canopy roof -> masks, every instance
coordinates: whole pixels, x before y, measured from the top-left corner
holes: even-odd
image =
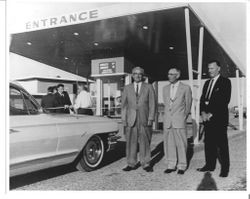
[[[53,67],[47,65],[33,60],[13,53],[10,53],[10,66],[11,64],[10,71],[10,80],[14,81],[15,80],[19,80],[42,79],[56,80],[65,81],[73,81],[73,82],[77,81],[82,82],[86,82],[87,80],[86,78],[61,70],[57,68]]]
[[[188,79],[187,50],[186,43],[185,26],[184,7],[189,6],[190,10],[190,17],[193,70],[196,71],[198,67],[199,26],[205,26],[204,37],[203,64],[202,63],[203,78],[208,77],[207,70],[207,63],[211,60],[217,59],[221,62],[222,68],[221,73],[228,77],[235,77],[235,68],[241,68],[241,76],[244,68],[231,50],[222,42],[218,42],[222,36],[213,35],[214,31],[207,26],[209,24],[204,15],[199,17],[196,11],[198,7],[187,5],[180,4],[168,6],[166,4],[164,9],[158,9],[154,11],[135,12],[135,14],[125,14],[116,17],[93,20],[90,22],[57,27],[27,32],[13,34],[10,47],[11,52],[21,55],[60,69],[66,71],[79,74],[80,76],[89,77],[91,73],[91,60],[94,59],[124,56],[135,65],[143,67],[151,80],[167,80],[167,70],[174,66],[180,68],[182,72],[181,79]],[[109,6],[104,11],[108,12],[113,8]],[[196,72],[193,77],[196,78]]]

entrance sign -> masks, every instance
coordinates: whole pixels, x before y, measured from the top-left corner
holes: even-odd
[[[116,72],[116,62],[103,62],[105,63],[100,63],[99,66],[99,74],[111,74]]]
[[[31,15],[30,20],[20,18],[19,23],[12,23],[8,25],[9,30],[10,34],[20,33],[51,28],[67,26],[77,24],[81,24],[94,21],[106,19],[110,18],[123,16],[140,13],[161,10],[175,8],[179,7],[188,6],[188,3],[147,3],[142,6],[141,3],[133,3],[127,2],[129,3],[115,4],[110,6],[106,6],[99,8],[88,10],[78,11],[62,15],[55,16],[51,15],[42,17],[44,18],[38,18],[34,19]],[[11,14],[15,16],[15,13],[11,13]]]

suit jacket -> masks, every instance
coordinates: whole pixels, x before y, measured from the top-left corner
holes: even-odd
[[[71,105],[71,103],[68,93],[65,91],[63,91],[63,96],[61,96],[58,92],[55,94],[56,104],[57,107],[61,107],[65,105]],[[58,113],[70,113],[69,109],[59,109],[55,111]]]
[[[205,102],[205,96],[208,88],[209,82],[211,80],[207,80],[204,85],[201,98],[200,101],[200,110],[201,112],[210,113],[213,115],[210,120],[210,122],[212,122],[215,124],[224,125],[222,126],[228,125],[228,119],[229,115],[228,110],[228,105],[230,101],[231,95],[231,81],[227,78],[224,77],[220,75],[220,76],[217,80],[212,91],[211,95],[208,106]]]
[[[42,107],[45,108],[49,108],[56,107],[56,102],[55,95],[51,93],[48,94],[42,97],[41,104]],[[55,110],[46,110],[50,112],[55,112]]]
[[[147,126],[149,120],[154,120],[155,118],[156,103],[155,94],[154,90],[151,84],[149,84],[142,82],[140,90],[138,97],[136,97],[136,95],[133,83],[128,85],[124,87],[124,90],[122,94],[122,106],[121,104],[122,112],[122,116],[123,124],[130,127],[134,126],[137,116],[138,113],[139,115],[139,123],[144,126]]]
[[[190,112],[192,103],[192,93],[190,87],[180,82],[178,88],[176,92],[175,98],[172,104],[171,105],[170,96],[170,88],[171,84],[168,85],[163,88],[163,98],[165,107],[164,110],[164,128],[171,128],[169,127],[178,128],[185,128],[186,126],[186,121],[187,117]]]

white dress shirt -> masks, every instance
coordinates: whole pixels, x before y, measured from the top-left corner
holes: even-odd
[[[174,84],[171,83],[170,86],[170,99],[173,100],[174,100],[179,84],[179,81],[178,81]]]
[[[136,93],[137,83],[138,85],[138,95],[140,92],[140,90],[142,82],[136,83],[135,81],[134,84],[134,88]]]
[[[211,87],[211,88],[208,99],[210,99],[212,92],[216,82],[218,79],[220,75],[219,73],[216,77],[212,78],[213,79],[214,79],[213,83]],[[210,81],[211,81],[211,80],[210,79]]]
[[[84,90],[82,90],[77,96],[76,100],[75,101],[74,107],[75,109],[84,108],[88,108],[92,106],[92,102],[90,93]]]

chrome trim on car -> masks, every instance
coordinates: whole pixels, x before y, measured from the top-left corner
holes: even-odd
[[[117,136],[117,133],[119,132],[112,132],[108,134],[107,142],[108,141],[107,143],[108,145],[107,151],[106,149],[106,152],[110,151],[114,149],[117,143],[117,140],[121,138],[121,136]]]
[[[68,157],[77,155],[80,152],[78,151],[73,151],[75,152],[71,152],[64,154],[55,155],[48,157],[39,158],[25,161],[11,164],[10,166],[10,170],[12,169],[16,169],[21,167],[25,167],[29,165],[40,164],[45,163],[49,161],[54,161],[60,159],[66,158]]]

